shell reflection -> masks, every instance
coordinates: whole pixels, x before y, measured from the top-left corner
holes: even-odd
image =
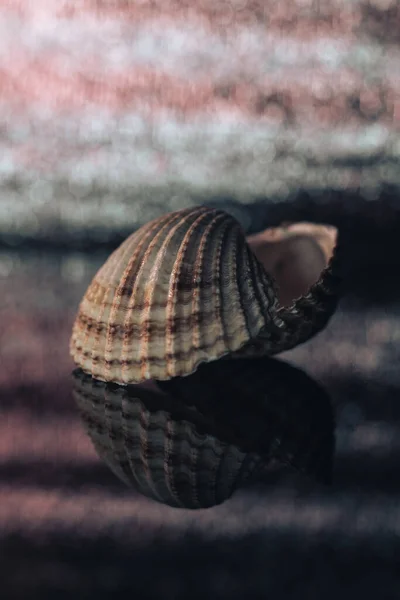
[[[331,479],[334,446],[334,418],[329,398],[323,388],[303,372],[283,362],[270,358],[227,360],[204,364],[192,375],[163,382],[154,382],[125,386],[95,380],[80,369],[74,370],[74,396],[87,431],[98,454],[118,477],[144,495],[171,506],[195,509],[210,507],[224,502],[239,488],[254,482],[267,482],[276,471],[297,470],[325,484]]]

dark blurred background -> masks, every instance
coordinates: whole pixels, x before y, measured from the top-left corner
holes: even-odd
[[[399,360],[400,349],[400,3],[392,0],[351,1],[257,0],[125,0],[37,1],[11,0],[0,5],[0,596],[5,600],[61,598],[262,598],[368,598],[396,599],[400,597]],[[337,418],[337,445],[333,486],[323,489],[295,478],[240,492],[223,506],[196,512],[167,508],[128,491],[98,458],[85,433],[72,400],[68,340],[78,304],[96,270],[119,243],[139,225],[167,211],[203,203],[228,209],[250,233],[285,220],[310,220],[337,224],[343,236],[347,276],[339,309],[324,332],[305,345],[282,356],[322,383],[331,395]]]

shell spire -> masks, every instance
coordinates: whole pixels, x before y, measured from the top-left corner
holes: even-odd
[[[304,341],[320,329],[334,311],[330,283],[332,279],[330,269],[324,271],[319,282],[306,295],[287,309],[279,305],[275,279],[264,267],[251,248],[239,223],[226,212],[203,206],[169,213],[145,225],[126,239],[112,254],[93,279],[80,305],[73,329],[70,345],[70,351],[75,363],[87,373],[102,381],[111,381],[122,384],[139,383],[147,379],[166,380],[194,372],[201,363],[213,361],[228,355],[250,356],[276,353]]]

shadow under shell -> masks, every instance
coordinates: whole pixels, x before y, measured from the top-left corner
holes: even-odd
[[[270,456],[322,482],[330,483],[332,475],[333,465],[335,419],[329,395],[322,386],[300,369],[280,360],[268,357],[248,359],[225,359],[200,365],[196,372],[186,377],[178,377],[170,380],[156,382],[160,389],[182,403],[193,407],[218,427],[229,427],[244,450],[254,451],[263,456]]]
[[[224,502],[239,488],[254,482],[269,482],[277,471],[297,470],[320,482],[328,483],[331,477],[334,446],[334,420],[328,396],[322,388],[301,371],[274,359],[238,360],[204,364],[193,375],[165,382],[123,386],[97,381],[79,369],[74,370],[74,396],[87,431],[98,454],[118,477],[144,495],[171,506],[186,508],[207,508]]]

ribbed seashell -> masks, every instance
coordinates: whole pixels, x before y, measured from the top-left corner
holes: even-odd
[[[190,374],[203,362],[210,362],[225,356],[249,356],[272,355],[304,342],[323,328],[336,308],[337,268],[336,255],[332,244],[332,258],[307,293],[283,306],[279,304],[277,278],[263,267],[256,253],[263,259],[258,247],[253,253],[238,222],[226,212],[206,207],[198,207],[168,214],[145,225],[125,240],[96,274],[81,303],[73,328],[70,349],[75,364],[97,379],[125,384],[142,382],[147,379],[165,380]]]
[[[256,482],[272,483],[281,471],[298,470],[324,483],[330,480],[334,447],[334,421],[329,399],[323,389],[299,370],[273,359],[263,358],[254,360],[224,361],[223,369],[230,382],[225,387],[218,375],[218,366],[213,363],[203,365],[193,375],[162,383],[163,388],[154,382],[125,386],[97,381],[79,369],[74,370],[74,393],[84,424],[98,454],[121,480],[144,495],[171,506],[185,508],[207,508],[224,502],[238,489]]]

